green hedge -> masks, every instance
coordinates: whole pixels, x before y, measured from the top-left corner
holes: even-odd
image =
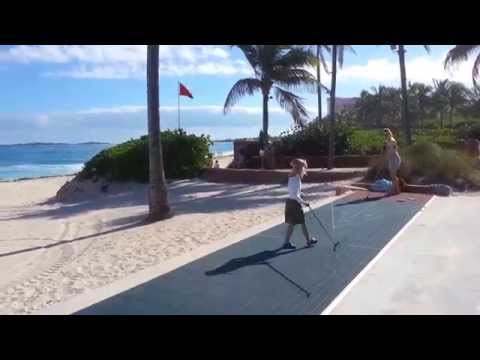
[[[326,121],[317,121],[309,123],[303,130],[298,128],[290,133],[282,133],[280,138],[272,143],[276,154],[288,156],[303,156],[307,155],[311,156],[324,155],[328,155],[329,126]],[[338,122],[336,126],[335,151],[337,155],[343,155],[348,153],[348,140],[354,129],[345,124]]]
[[[304,130],[298,129],[291,133],[283,133],[279,140],[274,141],[275,151],[279,154],[291,156],[312,155],[328,155],[328,133],[329,126],[325,123],[320,124],[316,122],[309,124]],[[339,123],[336,127],[336,137],[335,146],[336,155],[376,155],[382,152],[385,138],[384,137],[383,129],[373,130],[368,130],[356,129],[346,124]],[[457,145],[459,137],[459,131],[455,129],[446,129],[433,129],[415,130],[413,134],[413,139],[415,143],[433,143],[437,144],[443,148],[452,148]],[[403,134],[396,130],[395,135],[399,143],[400,148],[405,146]],[[480,126],[478,129],[480,134]]]
[[[451,148],[455,147],[458,143],[459,139],[459,134],[458,130],[449,128],[444,128],[442,129],[432,129],[418,130],[414,131],[413,140],[416,143],[434,143],[444,148]]]
[[[480,123],[475,121],[468,121],[470,122],[464,121],[466,122],[459,123],[457,127],[457,131],[458,131],[460,137],[464,139],[475,139],[480,140]]]
[[[475,167],[475,161],[454,150],[442,148],[437,144],[424,142],[415,144],[410,147],[401,149],[402,164],[398,174],[408,182],[416,182],[415,179],[423,178],[422,183],[426,184],[441,183],[457,187],[459,181],[467,184],[472,188],[476,188],[480,187],[480,172]],[[379,164],[378,164],[370,170],[367,179],[374,180],[377,173],[381,177],[389,177],[384,167],[379,173]]]
[[[383,149],[385,138],[382,130],[354,130],[348,140],[348,152],[351,154],[372,155],[376,155],[381,153]]]
[[[143,136],[138,139],[134,139],[104,150],[99,153],[86,163],[80,175],[82,178],[89,179],[96,175],[109,177],[113,180],[120,181],[131,181],[148,182],[149,176],[148,136]],[[190,178],[198,176],[201,169],[207,165],[207,159],[210,154],[209,149],[211,142],[209,137],[204,135],[198,136],[186,134],[183,130],[177,130],[173,131],[165,131],[160,133],[163,154],[165,174],[168,179],[179,179]]]

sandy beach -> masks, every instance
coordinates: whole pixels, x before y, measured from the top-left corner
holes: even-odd
[[[282,219],[286,188],[282,185],[213,184],[200,180],[179,181],[169,184],[169,198],[176,215],[172,218],[161,222],[146,225],[142,222],[148,211],[146,185],[134,183],[112,184],[109,193],[86,198],[68,203],[48,202],[65,182],[73,178],[65,176],[0,183],[0,229],[0,314],[27,314],[74,297],[90,289],[99,288],[166,260],[220,240],[271,219]],[[334,194],[334,186],[350,182],[340,182],[333,184],[304,184],[304,191],[312,204]]]
[[[217,156],[213,158],[213,162],[215,163],[215,160],[218,160],[220,168],[227,168],[233,160],[233,155],[226,155],[224,156]]]

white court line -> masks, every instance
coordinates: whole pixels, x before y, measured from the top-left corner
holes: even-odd
[[[342,291],[327,307],[320,315],[329,315],[334,309],[346,296],[351,290],[361,279],[378,261],[388,250],[400,236],[421,214],[424,210],[433,200],[437,196],[433,195],[431,199],[429,199],[425,205],[414,215],[386,245],[356,276]]]

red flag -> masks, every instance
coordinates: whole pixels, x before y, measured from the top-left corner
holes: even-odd
[[[183,85],[184,84],[179,83],[179,95],[181,96],[185,96],[190,98],[193,99],[193,97],[189,90]]]

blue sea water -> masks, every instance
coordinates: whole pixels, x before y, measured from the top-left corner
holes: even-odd
[[[64,175],[76,173],[82,169],[84,163],[100,151],[112,145],[109,144],[55,144],[51,145],[43,144],[31,144],[27,145],[0,145],[0,180],[14,180],[24,178],[31,178],[47,176]]]
[[[225,141],[227,142],[214,142],[210,149],[210,152],[217,156],[226,155],[233,155],[233,142],[229,141]]]
[[[79,172],[85,163],[100,151],[113,145],[96,143],[94,144],[51,144],[5,145],[0,145],[0,181],[12,180],[50,176],[73,174]],[[225,155],[233,153],[233,142],[216,142],[211,146],[210,151],[216,155]]]

